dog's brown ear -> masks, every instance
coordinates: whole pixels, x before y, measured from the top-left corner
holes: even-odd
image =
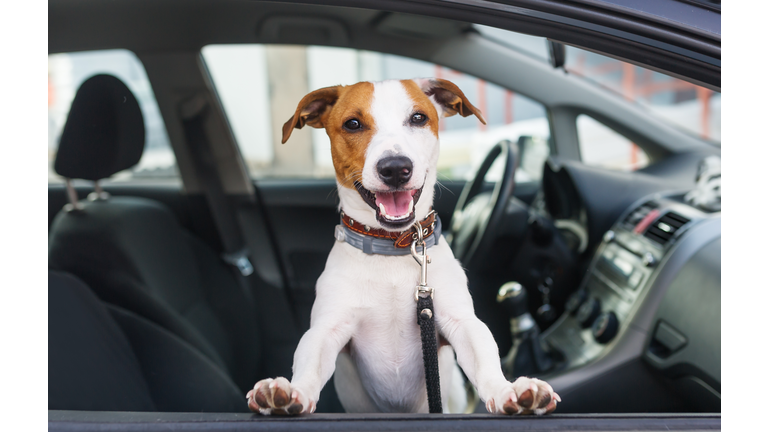
[[[434,102],[441,106],[445,117],[449,117],[458,113],[464,117],[471,115],[475,115],[483,124],[487,124],[480,110],[472,105],[460,89],[453,82],[443,79],[433,78],[431,79],[421,79],[415,80],[428,97],[434,96]]]
[[[283,125],[282,132],[282,143],[284,144],[289,138],[294,128],[300,129],[306,125],[317,128],[324,127],[323,120],[324,114],[327,113],[329,108],[334,105],[339,96],[339,90],[341,86],[336,86],[318,89],[306,95],[299,103],[294,115]]]

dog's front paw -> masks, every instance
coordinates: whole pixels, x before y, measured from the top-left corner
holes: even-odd
[[[486,407],[489,413],[514,415],[521,414],[531,414],[542,415],[554,411],[557,405],[561,400],[548,383],[534,378],[520,377],[512,383],[511,383],[495,396],[486,402]]]
[[[282,377],[272,379],[265,379],[256,383],[254,387],[246,396],[249,408],[254,412],[257,412],[263,415],[295,415],[314,412],[316,406],[314,401],[309,400],[301,390],[292,386],[288,380]]]

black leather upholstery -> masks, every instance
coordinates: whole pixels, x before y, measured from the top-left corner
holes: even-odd
[[[49,272],[48,291],[48,409],[152,411],[156,409],[139,364],[128,341],[107,310],[79,279],[63,273]]]
[[[102,303],[83,282],[71,275],[49,271],[49,409],[83,410],[191,412],[207,411],[224,412],[247,412],[240,391],[222,370],[193,347],[159,326],[127,310]]]
[[[85,202],[82,211],[59,213],[52,224],[49,239],[49,267],[74,274],[83,279],[102,300],[126,309],[165,328],[198,350],[230,375],[243,392],[252,387],[262,372],[259,353],[261,340],[253,306],[246,298],[230,269],[202,242],[181,228],[169,209],[159,202],[137,197],[113,197],[106,201]]]
[[[55,171],[64,177],[94,180],[106,178],[120,171],[130,168],[139,162],[145,145],[145,130],[143,118],[138,102],[126,85],[114,76],[101,74],[91,77],[80,86],[74,99],[64,128],[60,140],[54,167]]]

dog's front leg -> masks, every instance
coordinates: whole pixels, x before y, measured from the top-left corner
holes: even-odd
[[[260,380],[247,395],[249,408],[253,411],[266,415],[274,414],[285,415],[294,415],[314,412],[320,392],[333,373],[337,356],[350,339],[354,328],[354,314],[344,310],[324,311],[323,302],[318,299],[313,307],[311,328],[302,337],[294,354],[293,375],[291,382],[282,377]]]
[[[467,298],[468,302],[451,302],[450,307],[438,308],[438,302],[435,306],[438,328],[454,348],[457,355],[457,361],[467,376],[477,389],[480,397],[485,403],[489,412],[500,414],[544,414],[555,410],[559,397],[546,382],[533,378],[521,377],[513,382],[507,381],[502,372],[497,345],[488,327],[474,315],[471,305],[471,298]]]

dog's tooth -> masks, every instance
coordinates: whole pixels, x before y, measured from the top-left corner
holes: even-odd
[[[386,209],[383,203],[379,203],[379,206],[381,215],[386,216],[388,216],[387,212],[386,214]]]
[[[407,213],[408,214],[410,214],[413,210],[413,205],[414,207],[413,201],[412,199],[409,203],[409,207]]]

